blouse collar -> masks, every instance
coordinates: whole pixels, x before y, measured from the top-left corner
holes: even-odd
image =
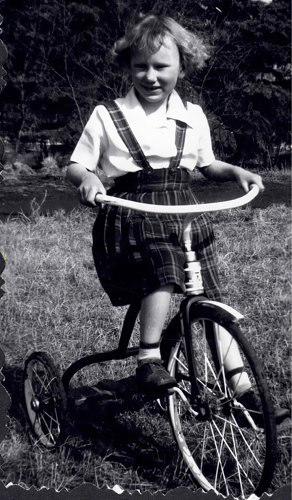
[[[165,113],[165,103],[163,103],[153,115],[155,114],[155,123],[158,119],[161,125],[167,125],[167,119],[172,119],[181,121],[185,123],[192,128],[194,128],[194,124],[190,117],[188,112],[178,93],[174,89],[170,95],[168,100],[166,114]],[[136,117],[141,119],[145,119],[146,114],[135,93],[134,87],[131,88],[124,99],[122,99],[127,110],[134,113]]]

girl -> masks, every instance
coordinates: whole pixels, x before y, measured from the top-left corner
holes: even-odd
[[[147,203],[166,204],[195,204],[197,200],[190,188],[190,172],[197,166],[205,177],[219,181],[235,180],[247,193],[251,184],[258,184],[260,191],[264,189],[260,176],[233,165],[214,159],[208,123],[200,106],[183,102],[175,90],[177,82],[186,72],[203,66],[208,56],[206,48],[199,38],[186,30],[171,18],[149,14],[126,32],[125,36],[115,44],[114,50],[117,63],[131,75],[133,85],[126,97],[117,99],[113,102],[100,104],[94,110],[71,157],[71,163],[68,168],[68,178],[77,186],[81,202],[94,207],[96,193],[106,193],[105,188],[96,174],[96,166],[100,167],[108,178],[114,179],[115,184],[108,194]],[[93,254],[98,276],[113,305],[125,305],[137,300],[141,301],[140,324],[140,347],[138,357],[137,380],[140,390],[150,393],[171,387],[177,383],[163,367],[160,356],[159,343],[172,293],[184,291],[184,256],[180,245],[181,237],[181,216],[159,215],[144,215],[116,207],[106,206],[100,209],[93,230]],[[208,218],[202,214],[193,222],[193,247],[199,254],[206,293],[211,299],[220,299],[219,283],[213,257],[213,231]],[[243,380],[244,387],[237,387],[243,394],[249,387],[248,380]],[[235,351],[230,367],[238,366]],[[235,374],[231,383],[239,384]]]

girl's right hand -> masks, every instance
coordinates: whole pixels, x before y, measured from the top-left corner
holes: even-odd
[[[71,162],[67,168],[67,176],[68,180],[74,184],[77,188],[78,193],[81,204],[82,203],[89,206],[96,206],[95,198],[98,193],[106,194],[106,190],[102,183],[98,177],[95,173],[86,169],[86,167],[75,162]]]
[[[78,188],[78,192],[79,198],[81,203],[88,206],[96,206],[95,198],[98,193],[106,194],[106,190],[104,186],[100,180],[95,174],[91,172],[87,172]]]

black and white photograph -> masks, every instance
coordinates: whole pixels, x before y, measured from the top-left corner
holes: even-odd
[[[188,499],[291,500],[291,7],[287,0],[0,0],[0,327],[1,400],[0,423],[0,496],[4,499],[150,498]]]

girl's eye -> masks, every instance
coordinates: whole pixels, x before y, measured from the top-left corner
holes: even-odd
[[[146,65],[142,63],[136,63],[135,65],[134,63],[134,68],[140,70],[146,70],[148,69],[147,65]],[[165,69],[169,66],[165,64],[155,65],[154,69],[159,70]]]

